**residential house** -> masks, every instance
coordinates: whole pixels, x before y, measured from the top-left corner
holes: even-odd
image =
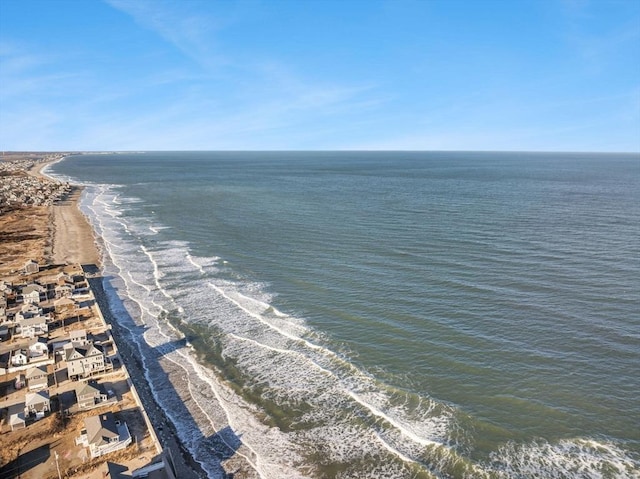
[[[40,315],[43,315],[43,309],[36,304],[31,303],[27,303],[22,305],[19,312],[15,316],[15,322],[21,319],[25,319]]]
[[[12,366],[20,366],[28,364],[28,351],[23,349],[19,349],[12,351],[10,362]]]
[[[55,283],[59,285],[67,284],[71,284],[74,282],[73,281],[72,277],[68,274],[64,272],[59,272],[55,277]]]
[[[54,289],[55,294],[55,298],[61,298],[70,297],[73,293],[73,286],[69,284],[64,284],[60,285],[56,285]]]
[[[83,345],[70,344],[65,345],[65,359],[67,363],[67,369],[69,378],[74,379],[89,377],[93,374],[105,371],[106,367],[105,362],[105,356],[100,346],[90,343]]]
[[[113,413],[108,413],[89,417],[84,419],[85,428],[81,431],[81,435],[76,439],[76,443],[89,447],[91,457],[94,458],[119,450],[126,448],[132,441],[131,435],[125,422],[117,421]]]
[[[72,344],[76,346],[84,346],[92,342],[87,338],[87,331],[84,329],[80,329],[78,330],[74,330],[70,332],[69,337]]]
[[[24,407],[25,414],[35,415],[36,420],[42,419],[46,413],[50,411],[50,402],[49,393],[46,391],[40,391],[36,392],[27,393],[25,399],[25,409]]]
[[[34,316],[34,317],[21,319],[17,320],[17,327],[16,331],[19,332],[20,336],[24,338],[33,338],[37,336],[42,336],[48,334],[47,316]]]
[[[12,431],[25,428],[26,424],[25,403],[17,403],[19,404],[14,404],[8,407],[7,423],[8,423]]]
[[[31,274],[40,272],[39,271],[39,263],[34,260],[30,260],[25,263],[24,270],[26,274]]]
[[[76,386],[75,390],[78,407],[81,409],[89,409],[107,401],[108,399],[108,395],[103,385],[98,383],[95,381],[90,381],[88,382],[84,382]]]
[[[30,340],[28,347],[28,354],[31,361],[43,359],[48,359],[48,346],[46,338],[37,337]]]
[[[46,289],[38,284],[33,283],[24,287],[21,292],[23,299],[24,303],[30,303],[37,304],[42,300],[46,300]]]
[[[0,293],[0,323],[6,321],[7,317],[7,299],[3,293]]]
[[[48,387],[48,374],[46,366],[40,366],[28,369],[26,373],[26,378],[29,390],[37,390],[44,389]]]

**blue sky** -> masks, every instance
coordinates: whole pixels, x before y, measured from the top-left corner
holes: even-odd
[[[354,149],[592,151],[640,151],[640,0],[538,0],[424,0],[420,1],[332,0],[211,1],[183,0],[0,0],[0,148],[4,150],[167,150]]]

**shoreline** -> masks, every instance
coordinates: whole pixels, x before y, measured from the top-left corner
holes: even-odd
[[[164,450],[168,450],[176,469],[177,475],[180,479],[200,479],[208,476],[178,437],[175,426],[156,401],[152,393],[150,384],[146,380],[140,361],[123,335],[123,329],[112,312],[102,282],[102,275],[89,279],[90,284],[106,322],[112,326],[112,332],[121,355],[125,361],[128,372],[142,402],[142,406],[161,441]],[[49,249],[46,253],[53,263],[93,265],[100,271],[102,267],[102,255],[98,245],[100,240],[84,213],[79,208],[81,194],[84,188],[78,185],[72,185],[72,190],[66,198],[49,207]],[[55,182],[59,181],[41,172],[45,167],[60,160],[37,163],[27,174]]]
[[[101,254],[97,245],[97,239],[94,231],[88,220],[79,208],[79,202],[83,187],[76,185],[72,185],[71,191],[65,198],[49,207],[50,212],[49,231],[49,249],[47,253],[54,264],[93,264],[101,267]],[[28,173],[33,176],[46,179],[50,181],[59,182],[41,172],[45,167],[60,160],[37,163]]]

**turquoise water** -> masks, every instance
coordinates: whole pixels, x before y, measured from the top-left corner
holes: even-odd
[[[158,400],[167,407],[188,397],[188,410],[173,416],[182,439],[213,478],[220,474],[220,462],[234,453],[245,458],[256,477],[638,477],[640,440],[640,157],[636,155],[491,153],[320,152],[170,152],[73,156],[53,166],[49,173],[87,185],[82,206],[101,236],[115,309],[147,329],[129,328],[141,351],[158,351],[180,369],[185,382],[157,389]],[[235,439],[232,453],[220,451],[212,438],[225,427]],[[185,347],[166,346],[184,335]],[[157,374],[157,365],[148,360],[149,376]]]

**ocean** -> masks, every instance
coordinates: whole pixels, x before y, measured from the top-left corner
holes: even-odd
[[[223,465],[238,464],[243,478],[640,478],[640,155],[580,153],[402,152],[142,152],[71,156],[45,170],[53,177],[85,185],[81,205],[101,239],[104,279],[112,310],[140,353],[157,401],[175,424],[179,437],[212,479],[224,477]]]

